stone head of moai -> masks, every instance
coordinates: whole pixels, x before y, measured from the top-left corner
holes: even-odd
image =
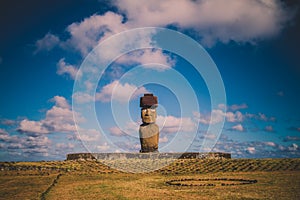
[[[144,124],[148,124],[155,123],[157,115],[156,110],[156,109],[158,105],[158,101],[156,96],[153,96],[153,94],[144,94],[144,96],[140,98],[141,115],[142,121]]]

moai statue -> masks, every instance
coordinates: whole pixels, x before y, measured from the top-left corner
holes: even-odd
[[[140,153],[154,152],[158,152],[159,130],[159,128],[157,124],[155,124],[156,119],[157,115],[156,110],[158,103],[157,97],[152,94],[144,94],[144,96],[140,98],[141,116],[143,124],[140,125],[139,132],[141,147]]]

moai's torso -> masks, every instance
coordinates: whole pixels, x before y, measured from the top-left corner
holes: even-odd
[[[141,152],[154,152],[158,150],[159,132],[159,128],[157,124],[153,123],[144,125],[146,124],[141,125],[139,129],[139,133],[141,145]]]

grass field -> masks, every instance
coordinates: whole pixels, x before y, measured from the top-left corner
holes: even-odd
[[[177,160],[164,168],[148,173],[129,173],[121,172],[95,161],[64,161],[42,162],[0,162],[0,199],[112,199],[228,199],[300,199],[300,159],[202,159],[183,159]],[[129,167],[149,164],[144,160],[130,160]],[[119,162],[111,161],[116,163],[109,163],[118,166]]]

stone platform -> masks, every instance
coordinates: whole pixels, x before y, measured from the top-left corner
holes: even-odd
[[[67,160],[117,160],[138,159],[228,159],[232,158],[230,153],[216,152],[203,153],[197,152],[186,152],[184,153],[77,153],[67,154]]]

